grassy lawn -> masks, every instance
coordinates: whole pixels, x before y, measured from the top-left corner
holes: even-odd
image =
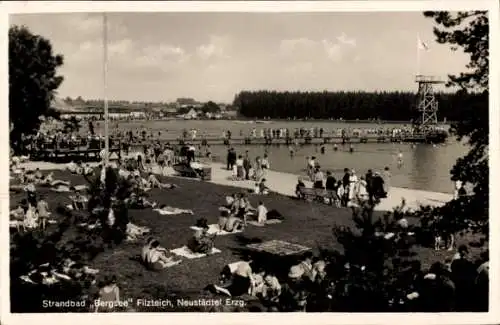
[[[266,196],[250,196],[251,204],[256,206],[261,199],[269,210],[276,209],[287,219],[282,223],[263,227],[248,226],[243,234],[221,236],[216,239],[216,246],[222,253],[198,259],[184,259],[181,264],[159,272],[148,271],[138,262],[130,259],[141,252],[142,241],[135,243],[126,242],[117,247],[107,250],[99,255],[90,263],[91,267],[99,269],[101,275],[116,275],[123,298],[159,298],[166,295],[173,295],[199,298],[206,285],[217,282],[218,276],[224,265],[240,260],[245,245],[250,242],[277,239],[310,247],[316,252],[318,247],[341,250],[342,248],[331,235],[331,229],[334,224],[353,226],[350,210],[321,204],[301,201],[278,195],[273,194]],[[216,185],[211,183],[179,178],[168,178],[167,181],[181,186],[174,190],[152,190],[149,195],[151,199],[163,204],[195,211],[193,215],[183,215],[163,216],[149,209],[129,211],[129,217],[134,224],[150,227],[152,235],[159,239],[161,245],[169,249],[177,248],[186,244],[193,232],[188,228],[195,224],[196,220],[203,217],[208,219],[209,223],[216,223],[219,212],[218,208],[224,201],[225,196],[243,190],[236,188]],[[451,256],[453,252],[435,252],[429,248],[416,247],[417,251],[424,267],[438,260],[443,262],[445,257]],[[54,193],[43,189],[50,207],[54,211],[58,204],[70,204],[67,193]],[[72,175],[67,172],[54,171],[55,178],[60,179],[71,180],[72,185],[86,184],[84,177]],[[23,198],[23,194],[11,195],[11,209]],[[290,261],[275,261],[284,270]],[[66,236],[68,241],[76,233],[69,231]]]

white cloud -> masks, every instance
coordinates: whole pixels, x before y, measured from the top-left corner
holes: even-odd
[[[204,60],[215,58],[230,58],[229,51],[230,45],[230,41],[227,37],[212,35],[209,39],[208,43],[198,46],[196,50],[198,56]]]
[[[320,59],[318,55],[322,54],[328,59],[337,63],[343,59],[345,53],[356,46],[356,40],[348,38],[344,33],[337,37],[335,41],[324,39],[320,41],[317,41],[305,38],[282,40],[280,43],[280,54],[292,59],[303,61],[309,58],[313,60]]]
[[[341,61],[343,55],[342,51],[342,47],[341,44],[330,42],[332,41],[326,40],[322,40],[322,44],[325,52],[328,58],[331,60],[336,62]]]
[[[341,34],[341,35],[337,37],[337,41],[342,44],[348,45],[352,47],[356,47],[356,39],[352,38],[350,38],[344,33]]]

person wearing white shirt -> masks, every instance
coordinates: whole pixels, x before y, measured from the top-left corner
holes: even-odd
[[[270,166],[267,154],[264,154],[263,159],[261,161],[261,166],[263,170],[270,169]]]
[[[239,155],[236,161],[237,174],[237,178],[239,179],[243,179],[244,177],[244,167],[243,169],[244,162],[243,157],[240,155]]]
[[[257,219],[258,223],[263,224],[265,223],[267,219],[267,215],[268,211],[266,207],[264,206],[263,202],[259,202],[259,204],[257,208]]]
[[[455,183],[455,188],[453,197],[454,199],[458,199],[459,195],[459,190],[462,186],[462,181],[458,180]]]

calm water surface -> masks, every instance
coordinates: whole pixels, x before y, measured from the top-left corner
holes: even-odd
[[[294,157],[290,156],[288,147],[284,145],[267,147],[271,166],[273,170],[298,174],[305,174],[306,157],[315,155],[323,169],[330,170],[340,177],[346,167],[355,169],[358,174],[364,174],[368,169],[381,170],[387,165],[391,170],[393,186],[440,192],[452,193],[454,187],[450,179],[450,170],[458,157],[463,156],[467,151],[467,147],[463,144],[459,143],[453,138],[449,138],[446,144],[435,146],[424,144],[418,144],[413,147],[409,144],[382,143],[356,144],[354,153],[350,153],[347,146],[343,147],[339,145],[339,150],[335,152],[332,145],[326,145],[325,154],[321,154],[318,146],[304,146],[297,148]],[[247,124],[230,121],[134,121],[130,122],[111,123],[112,128],[118,126],[121,131],[146,129],[156,136],[160,130],[164,138],[174,138],[182,134],[183,129],[198,129],[198,134],[204,133],[210,136],[221,135],[223,130],[230,130],[237,137],[242,129],[246,134],[254,127],[258,129],[265,127],[280,128],[323,127],[326,131],[341,128],[377,128],[377,125],[365,123],[348,124],[344,123],[312,121],[307,122],[299,121],[281,121],[268,124]],[[264,146],[249,145],[234,147],[239,152],[249,151],[252,157],[263,154],[265,150]],[[211,150],[213,154],[225,161],[227,148],[223,146],[212,146]],[[400,169],[397,165],[397,155],[400,149],[403,154],[404,164]],[[103,132],[103,122],[96,126],[96,132]],[[398,127],[398,124],[386,124],[387,128]]]

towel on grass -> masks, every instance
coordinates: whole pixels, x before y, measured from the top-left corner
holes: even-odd
[[[220,229],[218,224],[212,224],[210,225],[209,226],[208,233],[211,234],[216,234],[220,236],[224,235],[228,235],[242,232],[242,230],[232,231],[234,232],[229,232]],[[202,228],[194,226],[191,226],[190,229],[197,231],[202,230]]]
[[[71,192],[69,188],[70,187],[68,187],[62,186],[64,187],[59,187],[51,189],[52,191],[61,193],[66,192]]]
[[[161,215],[170,215],[189,214],[193,214],[193,212],[192,210],[182,209],[167,207],[168,208],[160,209],[153,209]]]
[[[282,222],[282,220],[276,219],[269,219],[271,220],[266,220],[265,224],[263,224],[253,220],[251,221],[247,221],[248,224],[255,226],[262,227],[266,225],[277,224],[283,223]]]
[[[187,246],[183,246],[183,247],[171,250],[170,252],[176,255],[184,257],[190,259],[194,259],[204,257],[207,255],[205,254],[192,252]],[[217,249],[218,248],[213,248],[211,254],[221,253],[221,250]]]
[[[79,191],[83,190],[88,189],[88,186],[86,185],[78,185],[74,186],[75,190]]]

